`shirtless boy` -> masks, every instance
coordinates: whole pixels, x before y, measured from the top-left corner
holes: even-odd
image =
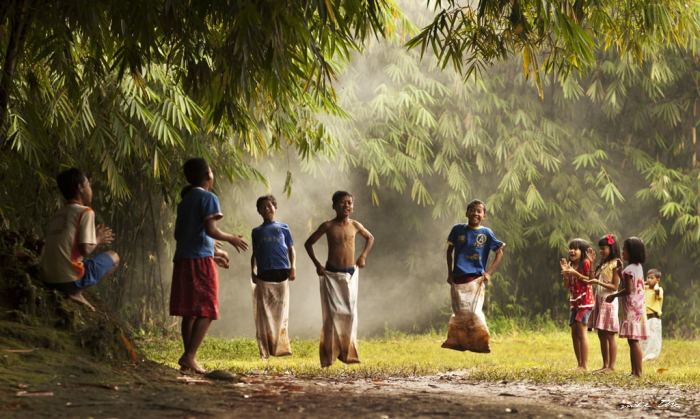
[[[323,223],[319,227],[305,242],[305,247],[316,268],[319,275],[323,321],[319,348],[321,367],[329,367],[337,359],[347,364],[360,362],[357,347],[357,329],[358,319],[357,314],[358,274],[354,269],[365,267],[366,258],[374,242],[372,234],[357,221],[350,219],[353,209],[353,197],[349,192],[339,191],[334,194],[332,199],[336,217]],[[325,266],[320,263],[314,253],[313,246],[324,233],[328,242],[328,256]],[[357,233],[366,240],[363,249],[359,257],[355,261],[355,237]]]
[[[366,258],[373,245],[374,237],[360,222],[349,218],[353,211],[353,196],[347,191],[338,191],[333,194],[332,203],[337,216],[333,219],[322,223],[314,233],[305,241],[305,249],[316,267],[317,274],[321,276],[325,275],[326,271],[354,273],[355,265],[359,268],[364,268],[366,264]],[[324,267],[315,256],[313,246],[325,233],[327,237],[328,245],[328,252],[327,261]],[[365,240],[365,246],[355,262],[355,236],[359,233]]]

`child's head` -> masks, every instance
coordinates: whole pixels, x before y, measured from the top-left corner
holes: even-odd
[[[70,168],[58,174],[56,178],[57,184],[59,189],[66,200],[80,199],[84,205],[90,205],[92,198],[92,190],[89,181],[84,173],[80,169],[74,168]]]
[[[332,197],[333,209],[335,210],[338,217],[349,216],[353,211],[353,195],[346,191],[336,191]]]
[[[481,223],[481,221],[485,218],[487,210],[486,209],[486,204],[482,201],[478,199],[475,199],[468,203],[466,213],[468,220],[469,225],[473,227],[478,227]]]
[[[630,237],[624,241],[623,246],[623,257],[628,263],[633,264],[638,264],[645,263],[645,247],[643,242],[640,238],[634,237]]]
[[[647,273],[646,280],[647,284],[649,287],[653,287],[657,284],[658,284],[660,280],[662,275],[660,271],[657,269],[650,269]]]
[[[588,249],[592,246],[585,240],[580,238],[575,238],[569,242],[568,246],[569,250],[569,260],[574,263],[581,267],[583,262],[586,257]]]
[[[599,238],[598,245],[600,250],[601,258],[600,263],[601,265],[606,263],[620,258],[620,254],[619,245],[614,235],[609,233]]]
[[[183,170],[186,178],[189,184],[194,187],[202,187],[206,189],[210,188],[213,183],[213,174],[205,159],[201,158],[191,158],[184,163]]]
[[[260,197],[257,199],[256,204],[257,212],[262,216],[265,221],[270,221],[274,220],[275,215],[277,207],[277,203],[276,199],[273,195],[269,194]]]

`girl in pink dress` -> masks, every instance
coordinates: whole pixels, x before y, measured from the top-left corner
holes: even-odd
[[[569,260],[561,259],[560,263],[565,286],[570,290],[570,313],[569,324],[571,328],[573,346],[579,369],[587,370],[588,341],[586,332],[588,321],[594,305],[592,289],[589,281],[591,262],[588,258],[590,244],[584,239],[573,239],[569,244]]]
[[[623,242],[623,258],[628,264],[622,273],[622,288],[617,292],[607,296],[605,302],[613,302],[615,298],[620,297],[621,322],[620,327],[620,338],[627,338],[630,349],[631,371],[632,375],[640,377],[642,373],[642,352],[640,340],[646,340],[647,336],[644,292],[645,294],[644,272],[641,264],[645,262],[645,246],[641,239],[634,237],[630,237]]]
[[[619,246],[615,237],[611,233],[600,238],[598,243],[601,262],[596,268],[590,283],[594,285],[595,305],[589,321],[589,328],[597,329],[603,361],[603,367],[595,371],[601,373],[613,371],[615,366],[617,349],[615,335],[619,332],[618,301],[616,300],[611,303],[605,301],[607,296],[617,291],[620,281],[620,273],[622,269]],[[592,251],[589,257],[595,261],[595,253]]]

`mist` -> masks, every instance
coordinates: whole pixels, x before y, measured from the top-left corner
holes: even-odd
[[[424,219],[431,226],[425,230],[436,232],[429,237],[420,237],[397,216],[400,212],[391,210],[392,205],[415,207],[400,196],[387,196],[381,207],[374,207],[361,176],[340,170],[332,163],[323,164],[319,173],[307,173],[298,168],[293,169],[294,188],[290,198],[283,193],[284,182],[288,168],[281,161],[272,163],[262,170],[269,182],[270,189],[259,183],[229,191],[220,186],[219,193],[225,215],[221,225],[244,226],[244,231],[235,230],[250,240],[251,229],[261,224],[262,220],[255,207],[255,201],[261,195],[272,193],[278,200],[276,219],[290,226],[297,256],[297,280],[290,283],[290,337],[318,337],[321,327],[321,312],[319,282],[315,269],[303,246],[306,239],[321,223],[335,217],[330,196],[337,190],[348,190],[354,195],[354,214],[350,217],[361,222],[375,237],[374,247],[367,259],[367,267],[360,270],[358,304],[360,337],[382,334],[387,330],[415,331],[424,330],[442,313],[446,322],[449,315],[449,296],[444,258],[445,240],[451,224],[433,221],[427,210]],[[220,319],[212,324],[211,333],[218,336],[255,336],[252,306],[252,292],[250,280],[250,251],[238,254],[227,245],[231,258],[231,269],[219,269],[220,281]],[[321,262],[325,262],[327,251],[326,238],[322,237],[314,247],[317,256]],[[364,245],[364,238],[356,236],[356,258]],[[409,263],[411,256],[420,253],[420,262]]]

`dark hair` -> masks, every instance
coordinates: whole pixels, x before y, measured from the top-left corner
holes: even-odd
[[[276,199],[273,195],[269,194],[267,195],[261,196],[257,199],[256,204],[256,209],[258,209],[259,210],[264,201],[268,201],[271,202],[274,207],[277,208],[277,203]]]
[[[640,238],[636,237],[630,237],[625,240],[623,244],[623,249],[627,250],[629,258],[628,263],[633,264],[642,264],[646,262],[645,255],[645,246],[643,242]]]
[[[578,249],[581,251],[581,255],[577,269],[578,269],[580,272],[583,266],[583,261],[587,259],[587,251],[591,246],[589,242],[583,239],[579,238],[575,238],[570,241],[568,245],[568,249]]]
[[[659,280],[661,279],[662,274],[660,270],[656,269],[649,269],[647,273],[647,276],[652,275]]]
[[[613,234],[608,233],[600,238],[598,242],[598,247],[607,246],[610,248],[610,253],[605,260],[601,260],[597,268],[597,269],[603,266],[604,264],[617,259],[620,259],[620,251],[619,244],[616,238]]]
[[[467,206],[466,211],[469,212],[470,210],[478,205],[482,205],[484,209],[484,213],[488,212],[487,211],[487,209],[486,204],[482,201],[478,199],[473,199],[475,200],[470,201]]]
[[[191,158],[186,161],[183,166],[183,170],[186,178],[189,184],[194,186],[198,186],[202,185],[205,181],[209,179],[209,172],[210,168],[205,159],[201,158]]]
[[[344,198],[348,196],[352,198],[353,196],[350,192],[344,191],[337,191],[333,194],[332,199],[333,206],[334,206]]]
[[[72,199],[76,197],[78,193],[80,185],[84,183],[87,178],[85,174],[78,168],[70,168],[58,174],[56,178],[58,187],[65,199]]]

